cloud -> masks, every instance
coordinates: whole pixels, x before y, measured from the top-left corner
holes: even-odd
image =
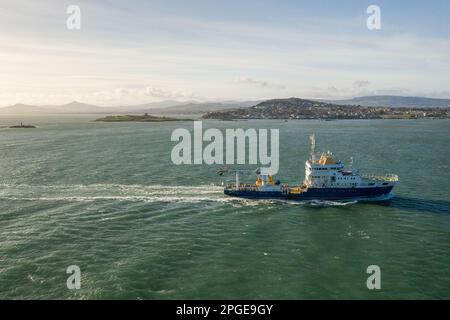
[[[74,100],[103,105],[129,104],[168,99],[191,99],[197,94],[206,99],[259,99],[293,95],[305,97],[346,97],[384,92],[447,96],[450,85],[450,39],[436,34],[429,36],[413,33],[408,24],[403,31],[391,25],[388,32],[366,32],[364,19],[337,16],[307,15],[298,21],[297,12],[288,6],[293,15],[281,16],[283,21],[275,19],[242,20],[243,14],[230,19],[206,14],[200,18],[186,10],[176,13],[163,6],[158,10],[139,4],[118,7],[113,0],[103,4],[82,0],[82,11],[87,16],[80,32],[68,32],[65,26],[65,4],[58,4],[57,9],[53,0],[43,0],[29,4],[24,0],[5,1],[0,12],[1,44],[0,61],[6,72],[0,73],[1,105],[23,102],[34,104],[62,103]],[[243,76],[231,81],[234,85],[230,85],[230,74]]]
[[[271,88],[278,89],[285,89],[285,87],[284,85],[280,85],[269,83],[266,81],[258,80],[248,77],[239,77],[236,81],[236,82],[242,84],[246,84],[261,87]]]
[[[175,99],[192,99],[196,98],[196,95],[192,92],[188,91],[168,90],[161,89],[160,87],[152,86],[148,86],[145,90],[146,94],[151,97],[154,98]]]
[[[373,89],[366,86],[369,86],[369,81],[363,81],[359,80],[352,83],[352,86],[346,86],[338,87],[334,86],[322,87],[314,87],[310,90],[303,93],[303,95],[309,98],[324,99],[345,99],[357,97],[361,96],[382,95],[413,95],[408,89],[399,87],[385,87]],[[424,92],[418,96],[424,96],[431,97],[430,93]],[[445,96],[445,93],[440,95],[441,96]]]
[[[241,77],[236,81],[239,83],[255,85],[263,87],[267,87],[268,85],[269,84],[265,81],[256,80],[248,77]]]
[[[123,88],[119,88],[115,89],[115,92],[116,96],[120,97],[127,96],[131,93],[130,92],[129,89]]]
[[[370,82],[365,80],[358,80],[353,82],[353,87],[357,88],[361,88],[366,87],[370,85]]]
[[[175,88],[171,88],[157,85],[139,86],[135,86],[130,86],[118,87],[111,90],[104,90],[95,92],[79,97],[73,97],[72,100],[89,101],[96,102],[102,105],[115,105],[119,100],[121,105],[128,104],[137,104],[165,100],[175,100],[184,101],[194,99],[199,99],[199,97],[193,92],[185,90],[178,90]]]
[[[0,101],[2,101],[1,107],[11,105],[17,103],[22,103],[34,105],[55,105],[67,103],[74,100],[101,106],[112,106],[140,104],[165,100],[175,100],[179,101],[196,100],[202,100],[203,98],[190,91],[184,90],[172,90],[165,87],[164,88],[153,85],[148,86],[127,86],[81,93],[33,93],[20,92],[10,93],[0,91]]]

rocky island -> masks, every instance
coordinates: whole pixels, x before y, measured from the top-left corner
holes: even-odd
[[[247,119],[322,119],[326,120],[345,119],[408,119],[431,118],[450,119],[450,107],[436,108],[427,107],[421,108],[413,108],[376,106],[346,105],[342,105],[297,98],[289,98],[287,99],[275,99],[264,101],[252,107],[235,109],[222,111],[209,112],[203,115],[204,119],[234,120]]]
[[[166,117],[165,116],[161,117],[150,115],[146,113],[143,115],[116,115],[108,116],[101,118],[95,120],[95,121],[108,122],[158,122],[179,121],[192,121],[189,119],[182,119],[178,118]]]
[[[27,129],[32,128],[37,128],[33,125],[25,125],[22,123],[19,125],[8,126],[10,127],[8,128],[23,128]]]

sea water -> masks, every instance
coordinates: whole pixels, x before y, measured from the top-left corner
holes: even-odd
[[[86,117],[16,118],[1,117],[0,126],[20,122],[36,124],[36,129],[0,129],[0,298],[75,299],[279,299],[333,299],[450,298],[450,187],[450,120],[353,120],[331,121],[306,120],[292,121],[260,120],[229,122],[203,121],[204,128],[275,128],[280,130],[280,169],[277,177],[282,183],[297,184],[304,178],[304,163],[309,154],[308,136],[315,132],[318,150],[332,150],[336,158],[348,164],[350,156],[354,158],[354,166],[364,172],[388,172],[398,174],[401,182],[394,188],[395,196],[389,202],[368,203],[356,200],[343,202],[329,201],[290,202],[264,200],[258,201],[235,199],[224,196],[222,184],[229,178],[217,175],[218,166],[198,165],[174,165],[171,161],[171,133],[177,128],[192,128],[192,122],[142,123],[97,123]],[[366,285],[369,265],[379,265],[381,272],[381,290],[369,290]],[[80,266],[81,289],[68,290],[66,269],[72,265]]]

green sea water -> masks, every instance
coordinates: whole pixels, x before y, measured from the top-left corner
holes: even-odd
[[[296,184],[304,178],[304,162],[308,157],[308,136],[315,132],[319,150],[332,150],[337,158],[345,162],[354,156],[354,166],[364,171],[392,172],[399,175],[401,183],[394,189],[395,198],[386,203],[333,202],[319,201],[296,203],[239,200],[225,197],[221,185],[225,178],[216,174],[217,166],[172,164],[170,154],[175,143],[170,141],[172,131],[180,127],[192,130],[192,122],[150,123],[96,123],[87,118],[35,118],[19,119],[2,117],[0,125],[14,124],[21,120],[38,125],[37,129],[0,129],[0,298],[7,299],[370,299],[450,299],[450,146],[450,122],[446,120],[273,121],[203,122],[204,128],[278,128],[280,132],[280,169],[278,177],[283,183]],[[381,290],[368,290],[366,269],[369,265],[378,265],[381,270]],[[78,265],[81,270],[81,290],[69,290],[66,285],[68,265]]]

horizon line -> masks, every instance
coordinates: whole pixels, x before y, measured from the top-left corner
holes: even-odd
[[[450,100],[450,97],[444,98],[440,98],[418,95],[398,95],[380,94],[378,95],[359,95],[346,98],[312,98],[295,96],[285,97],[260,98],[250,99],[185,99],[180,100],[174,99],[167,99],[134,104],[104,105],[85,102],[78,100],[72,100],[68,102],[59,104],[31,104],[20,102],[13,104],[0,106],[0,109],[22,105],[24,106],[39,107],[58,107],[68,105],[75,103],[87,105],[95,107],[104,108],[136,107],[150,104],[154,104],[167,102],[182,103],[207,103],[244,102],[263,101],[280,99],[280,100],[293,98],[306,100],[319,101],[343,101],[361,98],[380,97],[389,97],[412,98],[422,98],[436,100]],[[158,108],[167,108],[167,106]]]

